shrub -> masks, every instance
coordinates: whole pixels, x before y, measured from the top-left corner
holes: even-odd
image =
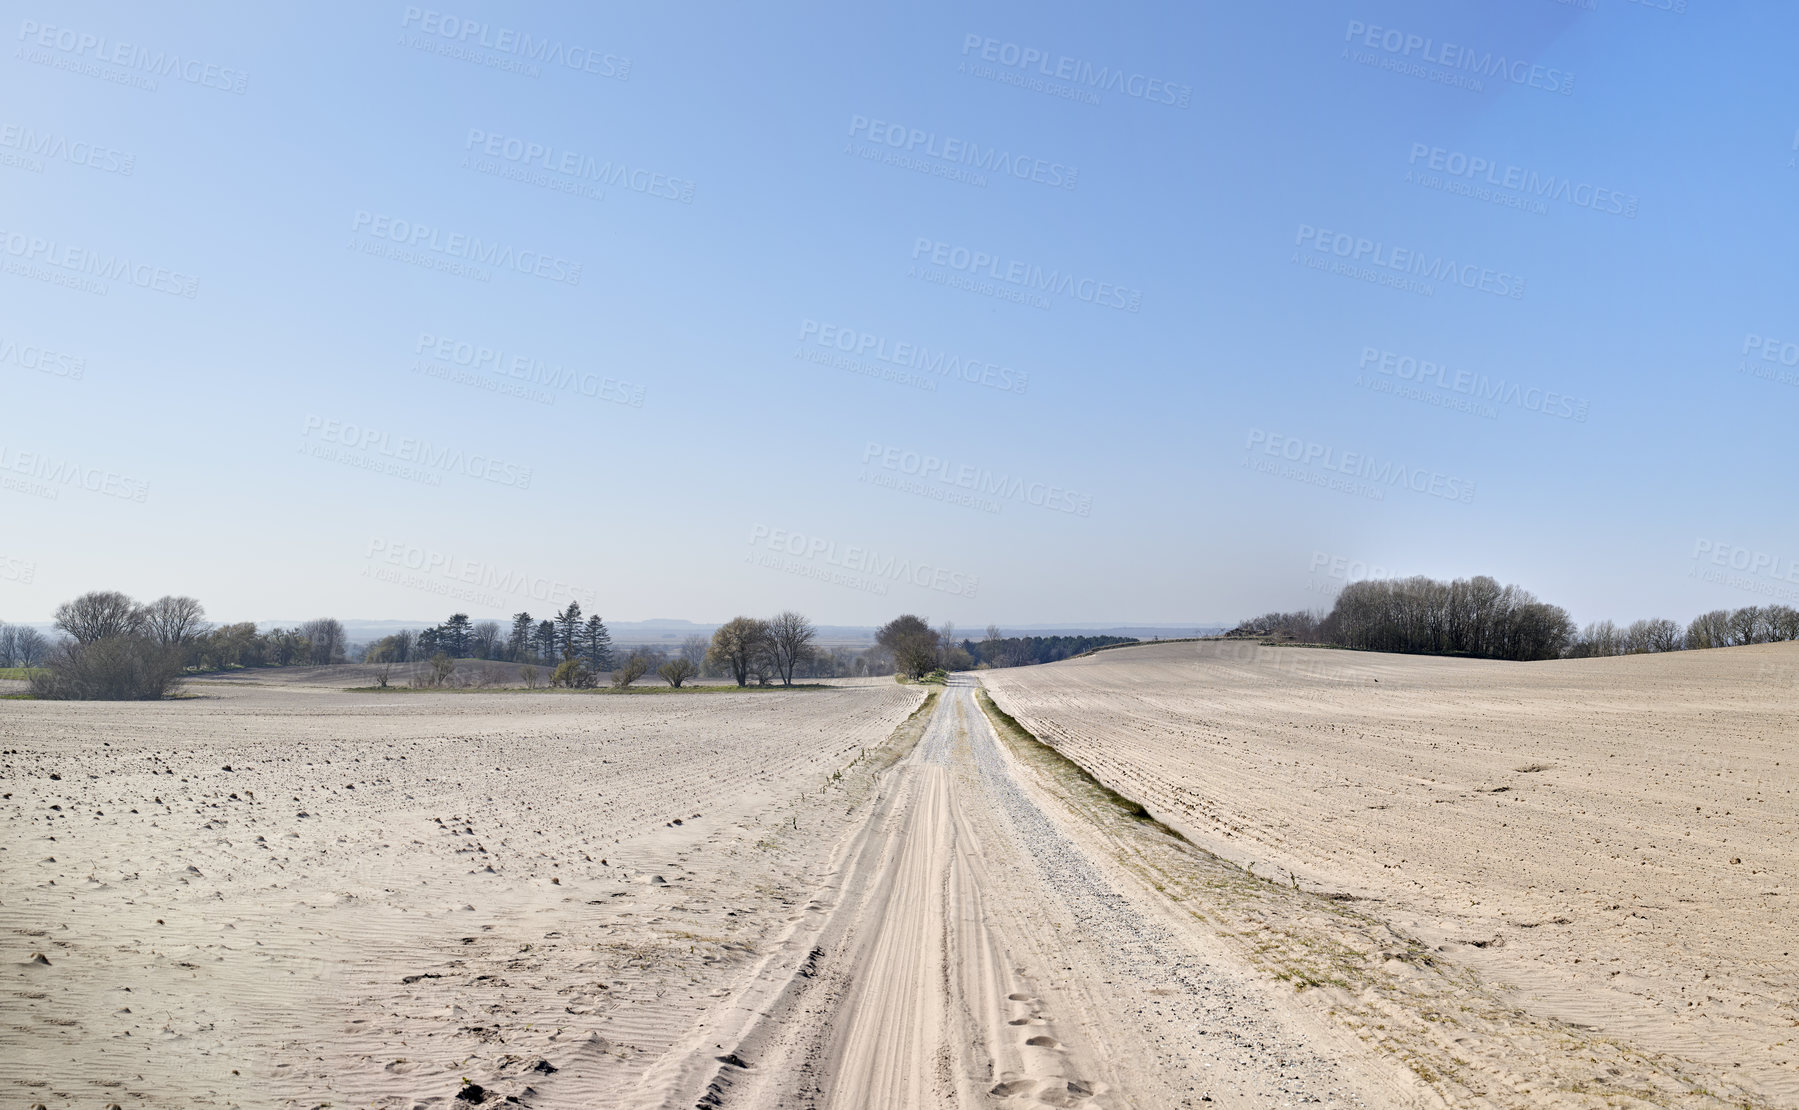
[[[612,682],[615,687],[622,688],[628,687],[649,671],[650,661],[639,653],[634,653],[612,673]]]
[[[595,685],[595,678],[588,668],[584,659],[577,658],[564,661],[557,666],[552,676],[551,685],[572,688],[586,688]]]
[[[658,672],[673,688],[680,688],[684,681],[691,677],[694,673],[696,668],[691,659],[683,656],[674,658],[663,664],[658,668]]]
[[[147,637],[129,635],[62,643],[52,650],[45,670],[32,676],[31,691],[35,697],[56,700],[158,700],[178,689],[182,672],[181,652],[163,647]]]

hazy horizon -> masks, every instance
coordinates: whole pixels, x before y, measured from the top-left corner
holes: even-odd
[[[389,5],[161,12],[112,2],[15,9],[0,77],[0,264],[0,621],[35,623],[88,589],[197,596],[215,621],[243,613],[501,615],[579,600],[613,620],[800,610],[822,624],[870,627],[908,610],[963,627],[1151,623],[1189,612],[1223,624],[1267,611],[1321,608],[1353,577],[1490,575],[1566,608],[1580,624],[1799,600],[1799,529],[1789,477],[1799,366],[1790,235],[1799,181],[1799,76],[1762,44],[1793,40],[1799,11],[1690,4],[1370,1],[1151,12],[1057,4],[857,11]]]

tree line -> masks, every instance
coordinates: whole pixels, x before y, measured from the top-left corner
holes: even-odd
[[[985,638],[979,641],[964,639],[960,646],[968,655],[974,668],[995,668],[1025,666],[1053,662],[1087,653],[1102,647],[1139,642],[1136,638],[1110,635],[1074,635],[1003,637],[996,626],[988,626]]]
[[[1799,639],[1799,611],[1784,605],[1752,606],[1734,610],[1716,610],[1693,619],[1685,628],[1666,618],[1641,619],[1621,628],[1610,621],[1597,621],[1578,630],[1564,608],[1540,601],[1527,590],[1482,576],[1448,582],[1420,577],[1358,581],[1343,587],[1329,613],[1271,612],[1239,624],[1228,636],[1258,636],[1384,652],[1455,655],[1526,661],[1689,650]]]
[[[882,626],[876,633],[876,646],[889,653],[898,672],[917,679],[935,671],[951,671],[1021,666],[1055,661],[1111,644],[1136,642],[1133,638],[1112,636],[1005,637],[997,626],[989,625],[982,640],[956,639],[954,624],[949,623],[933,628],[925,617],[905,613]]]

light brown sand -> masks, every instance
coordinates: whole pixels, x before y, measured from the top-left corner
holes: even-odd
[[[1482,1006],[1517,1007],[1516,1016],[1465,1017],[1468,1035],[1408,1046],[1450,1101],[1478,1101],[1475,1090],[1554,1105],[1589,1096],[1666,1104],[1708,1090],[1737,1103],[1799,1106],[1799,684],[1799,644],[1614,659],[1515,664],[1209,643],[1124,648],[1045,667],[982,673],[999,703],[1033,731],[1202,846],[1282,885],[1354,897],[1363,935],[1385,927],[1426,942],[1435,975],[1463,967],[1498,994]],[[1345,949],[1343,983],[1369,997],[1374,975],[1407,971],[1404,953],[1368,969]],[[1355,992],[1328,988],[1312,996],[1354,1025]],[[1616,1067],[1589,1055],[1599,1043],[1633,1053]],[[1293,924],[1272,909],[1245,936]]]
[[[979,708],[965,677],[912,717],[925,692],[880,680],[815,691],[627,695],[503,692],[361,694],[307,684],[196,683],[197,698],[144,706],[1,702],[0,1106],[467,1107],[847,1107],[1792,1106],[1791,754],[1799,710],[1787,647],[1534,667],[1234,646],[1170,645],[981,676],[1026,724],[1199,842],[1147,820],[1065,758]]]
[[[539,1105],[635,1106],[632,1083],[758,962],[821,880],[816,870],[850,818],[830,776],[885,740],[923,695],[888,681],[829,691],[628,696],[512,693],[354,694],[315,688],[194,683],[195,699],[152,704],[0,702],[0,815],[0,1106],[449,1106],[464,1076],[508,1096],[534,1085]]]

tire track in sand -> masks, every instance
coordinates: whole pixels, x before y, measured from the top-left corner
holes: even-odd
[[[667,1106],[900,1110],[948,1107],[1088,1107],[1205,1105],[1213,1092],[1235,1105],[1354,1104],[1329,1062],[1295,1041],[1246,993],[1138,911],[1025,791],[972,697],[973,682],[953,678],[911,755],[891,769],[866,823],[843,852],[843,864],[788,943],[788,977],[733,1000],[736,1012],[756,1011],[739,1037],[704,1036],[684,1070],[688,1083],[668,1092]]]

